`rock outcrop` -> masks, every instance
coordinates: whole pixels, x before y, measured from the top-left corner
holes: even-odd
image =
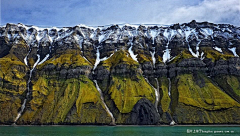
[[[174,24],[169,26],[151,25],[115,25],[99,27],[90,27],[79,25],[73,27],[53,28],[43,28],[21,24],[9,24],[0,28],[0,124],[101,124],[144,125],[169,124],[174,121],[178,124],[240,124],[240,118],[240,28],[229,24],[215,24],[207,22],[201,22],[191,21],[190,23]]]

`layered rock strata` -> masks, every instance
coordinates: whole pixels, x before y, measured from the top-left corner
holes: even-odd
[[[93,124],[125,124],[142,125],[169,124],[174,121],[178,124],[240,124],[240,28],[229,24],[215,24],[207,22],[199,22],[193,21],[188,23],[165,26],[161,25],[116,25],[93,27],[79,25],[72,27],[54,28],[44,28],[20,24],[8,24],[0,28],[0,124],[6,124]]]

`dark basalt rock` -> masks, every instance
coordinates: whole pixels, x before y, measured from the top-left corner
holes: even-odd
[[[26,95],[27,82],[30,88],[30,94],[27,99],[31,101],[34,97],[38,98],[33,103],[49,105],[45,103],[48,99],[57,97],[58,98],[70,94],[57,89],[62,88],[68,84],[76,85],[78,92],[82,83],[87,85],[80,88],[89,91],[87,87],[96,92],[92,95],[98,94],[96,86],[92,81],[96,80],[98,85],[102,91],[104,100],[116,119],[116,124],[151,125],[161,123],[168,124],[173,120],[179,124],[190,123],[239,123],[239,107],[223,108],[214,111],[206,110],[202,107],[190,106],[196,100],[192,97],[187,104],[179,102],[178,91],[185,91],[189,88],[193,91],[201,89],[213,90],[212,86],[218,88],[229,96],[229,100],[233,99],[239,103],[240,97],[236,92],[239,92],[240,72],[240,61],[239,57],[234,57],[231,48],[236,48],[236,54],[240,55],[240,28],[234,26],[222,24],[214,24],[206,22],[199,23],[194,20],[192,22],[183,24],[176,24],[168,27],[150,26],[140,26],[137,28],[127,25],[122,27],[115,25],[108,27],[94,29],[79,26],[64,28],[60,30],[54,28],[50,29],[38,30],[33,27],[28,28],[23,25],[7,24],[6,27],[0,27],[0,56],[2,63],[0,67],[0,87],[1,98],[0,105],[4,114],[0,119],[0,123],[12,114],[15,118]],[[167,94],[169,88],[171,93],[169,110],[163,112],[161,105],[165,102],[162,98],[158,105],[158,113],[153,104],[143,95],[130,96],[142,98],[135,104],[133,109],[123,112],[117,107],[114,100],[117,97],[123,97],[120,101],[125,102],[125,93],[112,97],[115,93],[126,90],[122,89],[126,82],[136,81],[127,90],[133,91],[132,87],[136,86],[141,87],[136,91],[141,93],[147,90],[141,88],[142,86],[138,84],[144,82],[148,85],[144,78],[148,79],[149,84],[158,90],[162,89],[161,97]],[[99,52],[100,59],[104,58],[116,53],[121,50],[128,54],[127,57],[120,61],[107,62],[111,65],[102,65],[106,62],[100,62],[95,70],[93,67]],[[69,56],[65,53],[79,55],[86,58],[91,64],[86,65],[79,61],[70,64],[63,61],[52,63],[53,57],[56,58],[63,55],[62,60]],[[77,111],[77,104],[67,113],[65,122],[60,122],[63,124],[68,123],[79,118],[72,118],[82,111]],[[42,61],[48,53],[50,55],[45,65],[39,65],[32,71],[31,82],[29,83],[30,70],[37,61],[40,54],[40,61]],[[11,66],[12,69],[2,68],[12,61],[14,56],[18,57],[17,65]],[[165,63],[162,62],[166,48],[169,49],[171,58]],[[131,47],[139,62],[132,63],[133,60],[127,51]],[[83,103],[86,110],[91,109],[95,109],[95,102]],[[193,80],[194,86],[186,86],[189,84],[183,80],[177,84],[180,77]],[[42,114],[51,113],[52,107],[48,111],[41,113],[38,120],[34,124],[42,124]],[[189,47],[195,52],[199,51],[201,58],[194,58],[193,54],[189,51]],[[189,27],[195,29],[187,36],[183,34],[186,29],[183,27]],[[110,122],[104,114],[99,122],[105,123]],[[166,81],[157,86],[158,82],[155,80],[164,77]],[[150,32],[155,29],[159,29],[157,34],[154,38]],[[29,101],[27,100],[26,109],[31,110]],[[211,28],[212,34],[207,34],[204,30],[209,32],[206,28]],[[24,59],[27,56],[28,67],[24,65]],[[154,66],[152,56],[153,51],[156,62]],[[23,83],[13,82],[21,79],[19,77],[23,78]],[[90,125],[96,123],[96,119],[89,121]],[[69,95],[69,101],[72,101],[75,97]],[[96,111],[106,112],[104,108],[98,109]],[[211,105],[211,101],[205,100],[204,103]],[[222,52],[220,52],[212,47],[221,48]],[[55,92],[54,97],[50,92],[54,88]],[[87,92],[81,99],[89,97]],[[172,81],[169,87],[167,77]],[[17,93],[25,91],[21,96]],[[200,86],[196,89],[191,88],[195,86]],[[2,102],[6,96],[6,103]],[[24,124],[31,124],[27,120]],[[47,85],[49,90],[44,90]],[[73,61],[75,56],[69,60]],[[3,122],[4,125],[10,122]],[[115,88],[114,84],[119,84]],[[154,98],[154,93],[150,97]],[[9,102],[9,98],[14,99]],[[40,97],[45,99],[40,101]],[[14,108],[9,108],[11,104]],[[192,78],[187,77],[191,74]],[[15,109],[14,113],[10,110]],[[72,82],[68,79],[74,79]],[[217,98],[211,97],[211,100]],[[189,98],[188,96],[181,99]],[[11,120],[15,119],[11,116]],[[140,80],[141,75],[143,80]],[[68,89],[72,91],[75,89]]]
[[[191,58],[189,59],[184,59],[180,62],[176,64],[176,63],[169,64],[167,67],[168,67],[168,69],[169,75],[168,75],[170,78],[175,77],[182,74],[193,73],[197,71],[200,72],[207,74],[208,68],[204,62],[197,58]]]
[[[126,77],[137,76],[135,75],[139,74],[139,70],[138,72],[135,68],[130,68],[133,67],[128,64],[120,64],[116,65],[111,71],[111,74],[117,76]]]
[[[153,70],[153,66],[151,62],[146,62],[141,65],[142,67],[143,75],[147,76],[151,76],[154,72]]]
[[[44,75],[53,76],[59,76],[59,78],[64,79],[78,78],[79,76],[83,75],[88,77],[91,71],[92,67],[88,66],[79,66],[74,68],[68,67],[70,68],[63,68],[65,67],[58,68],[54,65],[53,64],[49,64],[45,66],[40,70],[37,69],[37,72],[36,72],[38,76]]]
[[[140,99],[134,107],[131,113],[131,116],[129,120],[130,124],[139,125],[153,125],[158,124],[160,119],[159,115],[154,106],[150,101],[144,98],[143,98],[141,99]]]
[[[171,123],[172,119],[172,118],[169,112],[163,112],[161,105],[160,107],[159,105],[158,110],[160,117],[160,122],[161,124],[165,124],[169,125]]]
[[[0,46],[1,44],[0,53],[0,58],[1,58],[7,55],[8,53],[9,55],[9,52],[11,48],[12,47],[8,44],[7,39],[6,37],[0,37]]]
[[[94,71],[94,76],[96,80],[101,80],[108,79],[110,74],[110,71],[109,71],[102,66],[97,67]]]

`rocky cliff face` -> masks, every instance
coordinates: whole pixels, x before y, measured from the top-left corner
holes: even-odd
[[[82,25],[71,27],[55,28],[44,28],[19,24],[8,24],[0,28],[0,124],[124,124],[139,124],[143,125],[162,124],[168,124],[173,121],[179,124],[240,124],[240,28],[227,24],[217,24],[193,21],[188,23],[165,26],[159,25],[114,25],[99,27],[90,27]]]

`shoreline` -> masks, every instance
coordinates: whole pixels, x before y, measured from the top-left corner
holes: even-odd
[[[72,126],[70,127],[78,126],[83,127],[90,126],[103,127],[101,126],[117,127],[126,127],[124,126],[129,127],[127,126],[134,127],[180,127],[184,126],[195,127],[206,127],[208,126],[217,127],[221,126],[219,127],[240,127],[240,124],[216,124],[206,125],[208,124],[196,125],[188,124],[184,125],[180,124],[182,125],[173,125],[175,126],[167,125],[117,125],[113,126],[109,125],[0,125],[0,127],[3,126],[21,127],[24,126],[37,126],[42,127],[51,126],[55,127],[62,126]]]

